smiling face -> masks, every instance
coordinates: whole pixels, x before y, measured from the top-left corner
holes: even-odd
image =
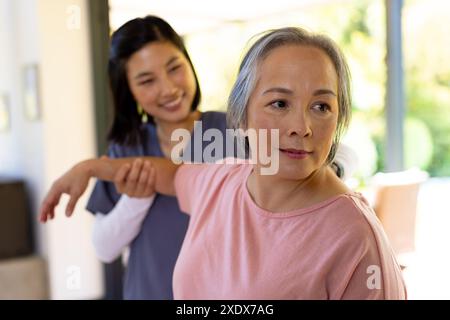
[[[131,55],[126,65],[127,78],[130,89],[135,99],[147,113],[154,117],[156,121],[179,122],[187,118],[190,112],[193,101],[196,91],[196,83],[194,74],[190,64],[182,52],[169,42],[151,42]]]
[[[339,109],[337,96],[338,88],[338,78],[333,64],[328,56],[321,50],[312,46],[294,45],[281,46],[272,50],[259,64],[256,85],[250,97],[247,110],[248,128],[259,129],[279,129],[279,147],[280,155],[278,176],[286,179],[299,180],[304,179],[324,167],[328,155],[332,144],[336,129]]]

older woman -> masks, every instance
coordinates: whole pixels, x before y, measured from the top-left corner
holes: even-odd
[[[182,210],[190,215],[190,224],[174,272],[174,297],[180,299],[405,299],[406,293],[400,270],[382,229],[373,212],[360,194],[352,192],[337,178],[328,165],[332,161],[339,138],[350,119],[350,89],[348,69],[344,58],[333,42],[326,37],[312,34],[298,28],[284,28],[267,32],[250,48],[242,63],[238,77],[229,99],[228,120],[232,127],[261,132],[277,130],[280,140],[263,139],[264,135],[249,135],[249,149],[253,149],[264,143],[271,154],[280,153],[275,174],[263,174],[264,165],[257,156],[245,163],[186,165],[177,166],[167,160],[154,158],[145,160],[117,159],[90,160],[80,163],[55,183],[44,203],[41,215],[43,220],[52,215],[61,193],[68,193],[71,197],[68,208],[69,215],[91,176],[108,180],[138,177],[144,162],[149,160],[157,170],[156,189],[159,193],[176,194]]]

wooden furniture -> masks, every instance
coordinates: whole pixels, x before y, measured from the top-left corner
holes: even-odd
[[[45,260],[41,257],[34,255],[32,230],[31,226],[32,218],[29,205],[29,201],[26,190],[25,182],[17,180],[2,180],[0,183],[0,300],[7,299],[49,299],[49,294],[47,272],[47,268]]]
[[[0,181],[0,260],[10,258],[28,255],[33,252],[31,225],[31,214],[29,208],[29,202],[24,182],[17,180],[3,181]]]
[[[401,265],[404,256],[415,251],[417,206],[418,194],[420,186],[428,177],[428,173],[415,169],[405,171],[390,173],[379,173],[374,176],[373,181],[376,189],[374,203],[374,209],[378,217],[381,222]]]

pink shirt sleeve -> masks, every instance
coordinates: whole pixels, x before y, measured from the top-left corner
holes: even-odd
[[[187,182],[193,178],[193,174],[196,169],[195,165],[187,164],[182,164],[178,169],[176,173],[174,182],[176,195],[181,211],[189,214],[191,210],[191,198],[189,193],[187,189]]]
[[[191,215],[194,208],[198,207],[199,202],[203,201],[207,197],[212,196],[207,192],[210,190],[210,186],[224,175],[223,168],[226,165],[220,164],[183,164],[177,171],[175,178],[175,186],[176,194],[181,211]]]
[[[333,273],[336,290],[330,294],[330,299],[390,299],[406,299],[406,291],[399,267],[395,259],[395,255],[392,250],[388,242],[384,238],[382,228],[376,220],[375,215],[369,208],[365,202],[359,197],[352,196],[351,199],[352,208],[348,208],[348,212],[356,209],[360,218],[354,217],[346,223],[352,223],[348,233],[343,237],[343,241],[338,245],[339,249],[334,253],[340,257],[339,261],[333,269]]]
[[[330,300],[353,299],[384,299],[383,280],[380,268],[381,264],[375,239],[370,226],[357,214],[352,215],[357,219],[346,220],[347,227],[345,228],[338,224],[336,225],[337,231],[337,237],[333,238],[333,244],[328,251],[323,251],[322,254],[327,260],[333,261],[331,267],[326,268],[327,272],[326,280]],[[373,269],[378,273],[374,274],[372,282],[372,276]]]
[[[381,263],[377,248],[375,244],[375,240],[371,240],[361,244],[361,249],[362,251],[354,268],[348,281],[342,294],[336,297],[337,299],[358,300],[379,300],[385,298],[383,279],[383,273],[381,267]]]
[[[357,266],[350,279],[344,292],[339,299],[348,300],[381,300],[385,299],[385,296],[383,288],[383,277],[379,262],[378,256],[374,255],[374,253],[368,252]],[[375,260],[379,263],[374,263]]]

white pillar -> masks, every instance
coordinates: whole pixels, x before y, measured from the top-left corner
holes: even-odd
[[[401,26],[402,20],[402,0],[386,0],[386,18],[387,56],[386,60],[387,66],[386,110],[386,135],[385,164],[385,170],[389,172],[403,170],[404,166],[404,122],[405,104],[404,91],[403,68],[402,45],[402,30]]]

